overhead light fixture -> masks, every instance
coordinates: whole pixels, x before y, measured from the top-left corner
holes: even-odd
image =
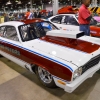
[[[12,4],[10,1],[10,0],[5,4],[8,5]]]
[[[17,8],[21,9],[21,6],[20,6]]]
[[[32,5],[37,5],[35,3]]]
[[[17,5],[18,4],[22,4],[21,1],[18,1]]]
[[[53,2],[50,2],[52,1],[48,2],[50,4]]]
[[[18,0],[17,0],[14,2],[18,3]]]
[[[28,4],[31,4],[29,1]]]
[[[9,8],[7,6],[4,8]]]

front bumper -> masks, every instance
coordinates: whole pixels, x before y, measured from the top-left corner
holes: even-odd
[[[63,81],[66,84],[62,84],[57,81],[61,79],[58,79],[58,78],[54,77],[54,80],[57,86],[63,88],[65,91],[69,93],[73,92],[82,83],[83,83],[85,80],[93,76],[94,73],[100,69],[100,62],[96,65],[93,67],[89,69],[85,72],[79,77],[76,79],[73,82],[69,83]],[[62,80],[61,81],[62,81]]]

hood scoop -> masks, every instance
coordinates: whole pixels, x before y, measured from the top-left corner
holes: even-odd
[[[76,39],[80,37],[84,36],[84,32],[80,31],[73,31],[59,30],[51,30],[53,31],[48,31],[46,35],[48,36],[61,37],[69,38]]]

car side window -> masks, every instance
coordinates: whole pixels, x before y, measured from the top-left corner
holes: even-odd
[[[93,17],[90,21],[90,25],[97,25],[97,22]]]
[[[4,37],[11,40],[18,41],[17,31],[16,30],[14,26],[6,26],[6,29],[4,33]]]
[[[60,23],[64,24],[68,24],[69,22],[68,17],[70,16],[65,16],[62,18],[62,22]]]
[[[29,39],[28,34],[28,26],[27,25],[25,26],[21,26],[21,35],[23,40],[28,40]]]
[[[65,23],[68,25],[79,25],[76,19],[72,16],[66,16],[65,19]]]
[[[61,24],[66,25],[65,20],[66,16],[63,16],[62,19]]]
[[[0,27],[0,36],[3,36],[5,30],[5,26],[1,26],[3,27]]]
[[[51,21],[55,23],[61,24],[62,18],[64,16],[57,16],[51,19]]]
[[[33,40],[34,39],[38,38],[37,34],[36,34],[34,25],[32,24],[28,25],[25,25],[20,27],[21,36],[23,41]]]

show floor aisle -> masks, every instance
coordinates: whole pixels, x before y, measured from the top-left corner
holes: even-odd
[[[99,71],[91,78],[87,80],[79,87],[72,93],[70,94],[65,92],[61,89],[60,88],[52,89],[47,88],[41,85],[38,80],[36,76],[30,72],[26,70],[5,58],[3,57],[1,58],[0,59],[0,100],[100,100],[100,71]]]

